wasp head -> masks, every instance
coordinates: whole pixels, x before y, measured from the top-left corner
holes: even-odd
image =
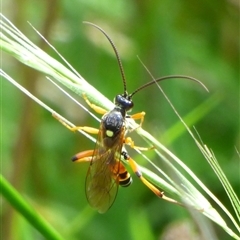
[[[124,94],[122,95],[117,95],[114,100],[115,105],[119,107],[126,112],[130,111],[133,107],[134,105],[132,100],[130,96],[129,98],[129,95]]]

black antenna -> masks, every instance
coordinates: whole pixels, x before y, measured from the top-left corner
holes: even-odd
[[[199,84],[207,91],[208,91],[207,87],[199,80],[195,78],[189,76],[181,75],[168,75],[170,76],[166,76],[156,79],[155,79],[145,84],[137,89],[132,93],[129,96],[130,98],[138,92],[143,89],[153,84],[164,80],[177,78],[186,79],[197,82]]]
[[[98,26],[90,22],[85,21],[82,23],[88,24],[93,26],[102,32],[106,37],[110,43],[115,53],[118,63],[122,78],[124,87],[124,96],[128,96],[127,95],[126,80],[124,72],[122,63],[120,59],[120,57],[116,48],[113,42],[104,30]]]

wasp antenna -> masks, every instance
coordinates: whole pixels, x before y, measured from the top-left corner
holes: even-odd
[[[122,78],[124,89],[124,94],[127,95],[126,79],[125,76],[122,63],[120,57],[116,48],[112,40],[111,39],[103,29],[96,25],[90,22],[84,21],[83,22],[83,23],[91,25],[99,30],[103,33],[110,43],[115,53],[118,63],[120,71]]]
[[[197,82],[199,84],[208,92],[208,90],[206,86],[199,80],[195,78],[189,76],[181,75],[168,75],[170,76],[166,76],[156,79],[154,79],[154,80],[147,83],[137,89],[132,93],[129,96],[131,97],[141,90],[153,84],[164,80],[172,79],[176,78],[174,79],[186,79]]]
[[[146,70],[153,80],[145,84],[137,89],[131,94],[129,96],[131,97],[139,91],[153,84],[164,80],[178,78],[186,79],[194,81],[201,85],[208,93],[208,90],[206,86],[199,80],[195,78],[189,76],[183,75],[172,75],[166,76],[156,79],[155,80],[153,76],[147,67],[140,58],[141,57],[137,56],[138,59],[143,66]]]

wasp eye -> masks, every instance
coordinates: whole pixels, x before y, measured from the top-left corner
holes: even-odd
[[[117,95],[114,100],[115,105],[119,106],[120,107],[126,111],[129,111],[132,107],[133,109],[133,105],[134,105],[130,97],[129,96]]]

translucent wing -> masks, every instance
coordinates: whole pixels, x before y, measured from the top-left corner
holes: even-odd
[[[123,144],[123,137],[125,131],[122,131],[112,143],[111,147],[107,146],[104,142],[102,131],[103,131],[102,126],[99,132],[98,139],[91,163],[89,167],[86,179],[86,195],[89,203],[93,208],[97,209],[100,213],[104,213],[110,208],[114,201],[117,194],[119,183],[119,178],[118,174],[119,170],[119,157],[120,157]]]

